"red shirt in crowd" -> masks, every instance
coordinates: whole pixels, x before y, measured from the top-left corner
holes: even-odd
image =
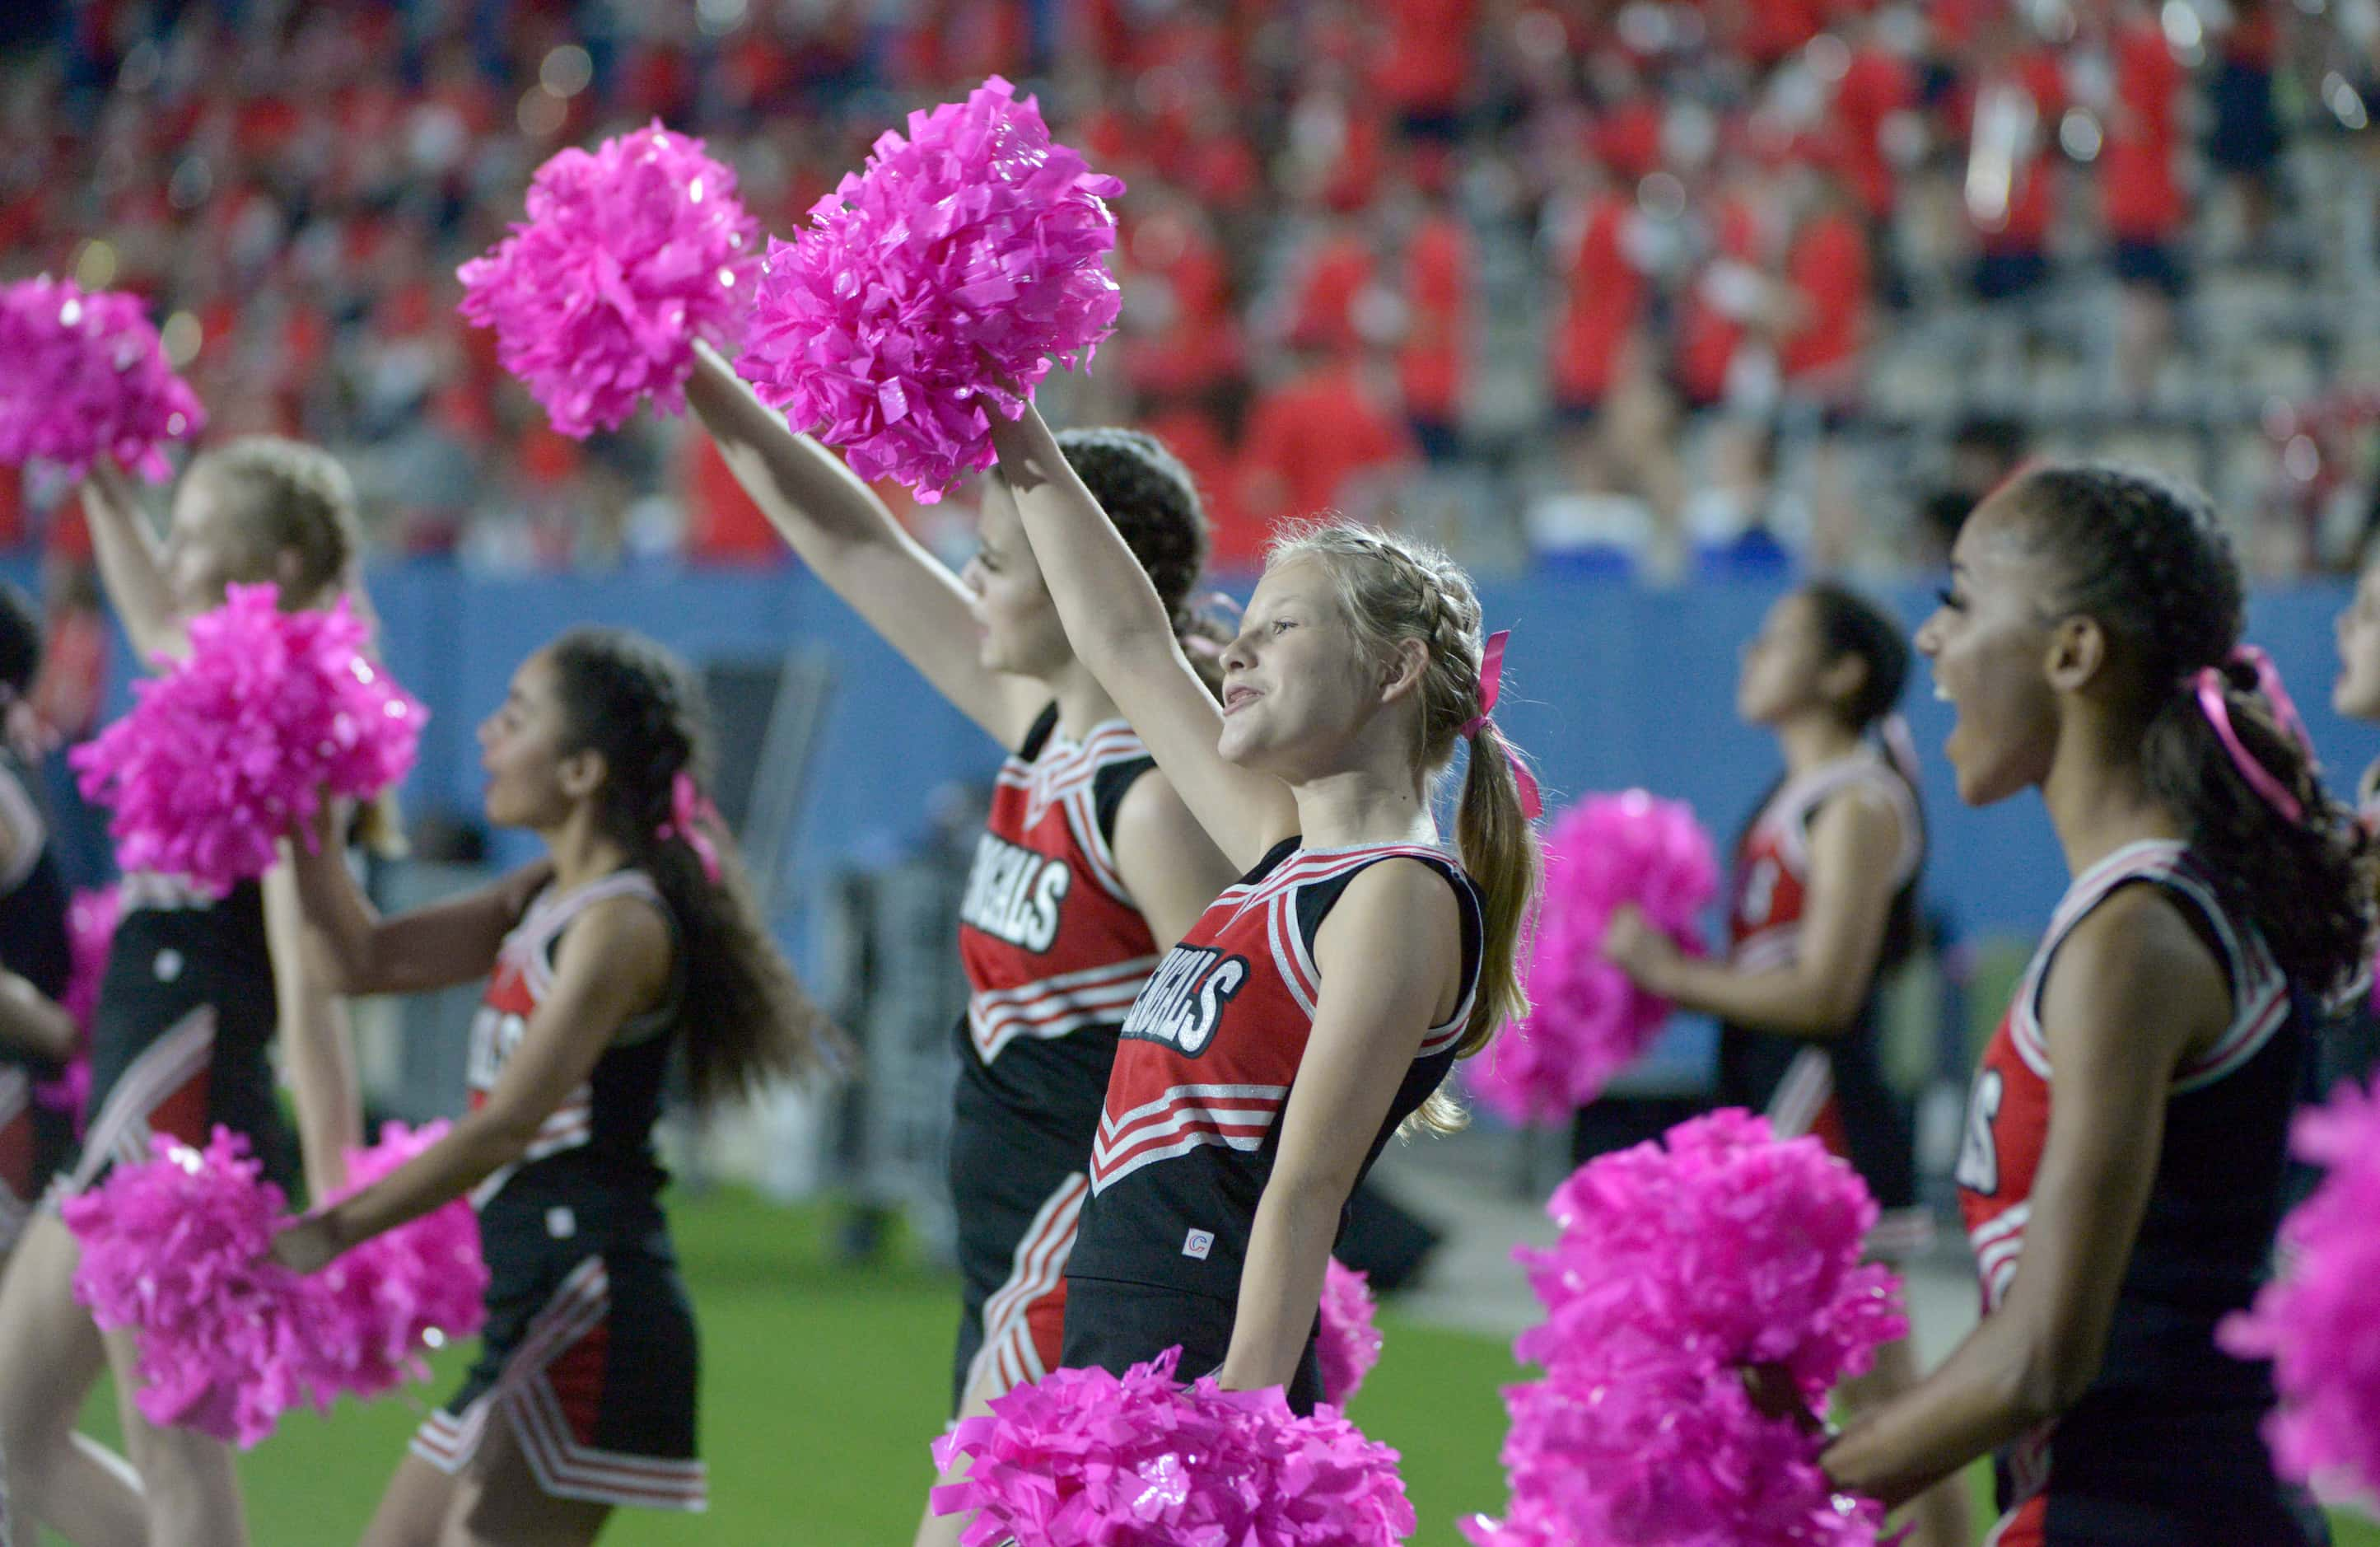
[[[1330,510],[1338,504],[1351,476],[1411,459],[1415,452],[1406,425],[1368,390],[1352,357],[1324,364],[1257,398],[1246,432],[1244,488],[1250,516],[1267,524]]]
[[[1472,67],[1472,33],[1477,18],[1478,0],[1385,0],[1387,40],[1374,76],[1374,86],[1391,106],[1402,112],[1444,113],[1461,105]]]
[[[2112,38],[2116,102],[2107,128],[2099,165],[2104,213],[2110,234],[2120,241],[2162,242],[2177,238],[2186,221],[2189,208],[2174,166],[2179,147],[2179,102],[2186,79],[2155,18],[2132,18]]]
[[[1473,258],[1468,232],[1460,218],[1440,210],[1428,216],[1414,233],[1406,256],[1403,295],[1410,328],[1398,358],[1399,375],[1408,418],[1450,424],[1458,419],[1468,346],[1468,298],[1472,284]]]
[[[1894,116],[1912,106],[1917,86],[1908,64],[1890,51],[1867,43],[1854,51],[1836,91],[1833,109],[1842,175],[1870,215],[1879,219],[1888,214],[1896,201],[1895,168],[1883,147],[1886,128]]]
[[[1551,334],[1551,366],[1557,400],[1569,407],[1591,406],[1600,401],[1614,383],[1621,352],[1640,321],[1647,291],[1644,276],[1626,257],[1622,240],[1633,205],[1619,192],[1608,192],[1596,199],[1586,213],[1577,243],[1566,266],[1561,300]]]
[[[1787,256],[1786,279],[1797,294],[1803,311],[1799,323],[1779,342],[1779,370],[1788,382],[1812,382],[1834,372],[1856,359],[1862,344],[1870,296],[1869,262],[1865,236],[1850,211],[1833,208],[1804,222],[1793,238]]]

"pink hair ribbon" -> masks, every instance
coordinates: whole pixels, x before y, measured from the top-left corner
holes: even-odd
[[[2303,821],[2303,809],[2296,796],[2247,749],[2233,725],[2226,695],[2228,682],[2222,666],[2204,667],[2195,676],[2194,690],[2200,707],[2241,777],[2263,798],[2292,823]],[[2270,658],[2260,649],[2245,645],[2234,652],[2232,661],[2251,666],[2256,672],[2258,689],[2270,700],[2282,729],[2310,749],[2302,725]]]
[[[1503,662],[1511,631],[1503,628],[1489,636],[1484,647],[1480,675],[1480,712],[1462,726],[1459,734],[1467,738],[1478,737],[1483,731],[1493,737],[1514,774],[1524,816],[1533,821],[1543,815],[1542,793],[1537,781],[1518,750],[1493,724],[1492,713],[1500,696]]]
[[[721,879],[720,853],[708,829],[721,824],[721,816],[714,804],[700,791],[691,772],[682,769],[674,776],[672,787],[672,816],[655,831],[660,841],[682,840],[696,855],[707,880],[715,886]]]

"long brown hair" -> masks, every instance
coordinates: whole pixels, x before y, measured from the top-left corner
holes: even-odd
[[[701,856],[680,835],[662,836],[674,823],[675,786],[682,772],[701,780],[708,751],[701,691],[682,664],[655,642],[624,629],[588,627],[568,631],[546,650],[568,732],[567,750],[601,752],[607,774],[598,796],[598,825],[654,881],[677,927],[686,1058],[696,1104],[706,1111],[780,1076],[803,1075],[843,1060],[844,1041],[822,1010],[810,1000],[762,923],[727,834],[709,833],[720,864],[716,881],[707,875]]]
[[[1366,652],[1385,663],[1407,640],[1419,640],[1426,650],[1415,765],[1434,782],[1446,771],[1466,727],[1482,714],[1484,640],[1482,608],[1468,575],[1443,552],[1412,539],[1353,522],[1334,520],[1294,525],[1275,541],[1268,554],[1269,566],[1308,554],[1319,558],[1332,576],[1343,614]],[[1522,804],[1512,749],[1491,725],[1471,733],[1455,823],[1458,853],[1482,895],[1483,938],[1476,998],[1457,1050],[1462,1057],[1483,1051],[1503,1025],[1526,1014],[1527,1004],[1518,967],[1522,940],[1542,878],[1539,838]],[[1460,1124],[1460,1108],[1441,1091],[1419,1114],[1424,1125],[1447,1129]]]

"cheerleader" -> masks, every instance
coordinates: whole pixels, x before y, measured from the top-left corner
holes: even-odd
[[[1223,703],[1208,695],[1172,629],[1166,605],[1035,411],[994,422],[1000,481],[1012,495],[1074,650],[1106,688],[1221,851],[1245,869],[1166,956],[1126,1016],[1091,1163],[1089,1193],[1068,1276],[1064,1363],[1119,1370],[1179,1344],[1185,1376],[1215,1371],[1232,1388],[1286,1386],[1293,1406],[1309,1409],[1320,1395],[1315,1345],[1320,1291],[1349,1196],[1401,1125],[1450,1118],[1439,1088],[1457,1057],[1479,1050],[1520,1003],[1514,946],[1538,867],[1514,755],[1490,723],[1503,640],[1482,640],[1479,604],[1464,573],[1438,553],[1369,528],[1335,524],[1306,529],[1276,545],[1237,637],[1223,652]],[[1441,845],[1429,798],[1458,741],[1469,745],[1455,855]]]
[[[2240,648],[2244,594],[2239,566],[2203,494],[2146,472],[2081,463],[2023,473],[1981,506],[1956,542],[1949,590],[1916,640],[1957,719],[1946,747],[1964,801],[1982,806],[2038,786],[2073,879],[1976,1074],[1957,1174],[1985,1302],[1984,1320],[1939,1370],[1832,1442],[1823,1464],[1840,1487],[1895,1504],[1998,1451],[2000,1545],[2300,1543],[2325,1540],[2319,1517],[2277,1480],[2258,1425],[2274,1403],[2268,1367],[2233,1359],[2215,1346],[2216,1323],[2248,1305],[2267,1264],[2277,1223],[2286,1133],[2313,1028],[2309,1006],[2357,973],[2367,948],[2374,867],[2371,841],[2323,791],[2289,702],[2262,653]]]
[[[703,744],[698,690],[679,664],[650,641],[612,629],[570,632],[521,664],[499,710],[480,727],[489,822],[538,833],[546,860],[468,895],[385,920],[375,916],[335,847],[289,846],[308,923],[342,993],[416,993],[491,978],[471,1037],[468,1112],[444,1138],[385,1179],[308,1217],[275,1239],[274,1256],[308,1273],[360,1242],[467,1194],[478,1207],[490,1281],[482,1349],[458,1394],[419,1428],[363,1540],[375,1547],[463,1542],[587,1543],[619,1504],[698,1511],[707,1485],[696,1445],[698,1358],[692,1310],[672,1251],[652,1137],[672,1059],[683,1054],[698,1106],[709,1107],[818,1063],[831,1030],[808,1003],[756,914],[698,781]]]
[[[963,1304],[953,1376],[953,1408],[963,1416],[986,1410],[988,1400],[1057,1366],[1066,1289],[1064,1269],[1087,1188],[1087,1164],[1115,1053],[1117,1026],[1166,945],[1179,938],[1232,874],[1099,683],[1071,649],[1011,499],[995,480],[985,486],[978,553],[956,578],[909,538],[873,493],[830,453],[759,402],[716,355],[702,351],[688,396],[731,469],[805,561],[955,706],[1009,751],[964,896],[958,935],[971,998],[959,1040],[949,1168],[957,1220]],[[1177,630],[1203,644],[1188,602],[1206,558],[1205,516],[1187,471],[1149,435],[1093,429],[1061,437],[1062,455],[1090,486]],[[926,1512],[917,1544],[956,1543],[963,1523]]]
[[[1912,1131],[1905,1103],[1884,1078],[1877,984],[1914,950],[1925,833],[1913,781],[1880,743],[1901,731],[1893,715],[1908,673],[1909,651],[1897,625],[1870,603],[1840,585],[1818,581],[1779,599],[1744,651],[1736,702],[1741,717],[1776,736],[1786,769],[1737,842],[1727,960],[1712,963],[1686,956],[1631,907],[1614,914],[1605,953],[1648,992],[1722,1021],[1716,1094],[1719,1104],[1766,1112],[1779,1134],[1815,1133],[1860,1173],[1883,1212],[1868,1249],[1878,1259],[1903,1261],[1923,1250],[1933,1231],[1917,1198]],[[1854,1413],[1908,1387],[1917,1376],[1911,1346],[1902,1341],[1879,1351],[1876,1370],[1845,1393]],[[1969,1539],[1968,1501],[1956,1482],[1927,1495],[1918,1547],[1954,1547]]]
[[[96,1184],[115,1163],[146,1159],[153,1133],[200,1146],[216,1124],[245,1136],[277,1180],[293,1185],[301,1149],[317,1186],[336,1181],[339,1154],[360,1139],[359,1101],[342,1021],[307,972],[285,867],[214,899],[176,876],[136,872],[121,883],[120,914],[91,1031],[92,1078],[79,1157],[53,1192],[77,1193]],[[129,1328],[102,1335],[71,1292],[78,1249],[55,1210],[43,1208],[28,1226],[0,1285],[0,1441],[15,1509],[85,1546],[241,1542],[246,1531],[228,1446],[197,1431],[149,1426],[134,1405],[136,1335]],[[165,542],[156,543],[124,475],[103,464],[81,490],[103,582],[139,658],[152,661],[185,652],[187,619],[221,603],[229,583],[275,582],[285,607],[324,604],[351,580],[356,542],[353,488],[337,462],[320,449],[273,437],[247,437],[198,457],[176,490]],[[131,1466],[75,1432],[87,1391],[112,1366]],[[280,1045],[301,1132],[294,1141],[281,1116],[269,1052],[282,1020]]]
[[[0,736],[0,1266],[4,1264],[51,1176],[70,1163],[75,1113],[57,1087],[78,1041],[78,1029],[59,1003],[71,968],[67,892],[29,772],[12,739]],[[0,583],[0,718],[26,702],[41,660],[41,628],[30,601],[14,584]]]

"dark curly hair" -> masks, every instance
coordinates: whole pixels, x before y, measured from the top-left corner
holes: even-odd
[[[598,824],[653,879],[676,926],[687,1074],[697,1106],[708,1110],[779,1075],[805,1075],[843,1060],[843,1036],[808,995],[762,924],[725,832],[712,833],[722,869],[714,883],[687,843],[659,834],[672,820],[674,782],[682,770],[701,778],[707,756],[706,713],[699,688],[683,664],[655,642],[625,630],[589,627],[571,630],[547,648],[572,751],[595,750],[605,760]]]
[[[2054,615],[2088,615],[2106,629],[2137,685],[2144,778],[2151,797],[2182,822],[2225,901],[2254,922],[2287,975],[2322,995],[2338,991],[2360,969],[2371,947],[2372,910],[2380,867],[2372,838],[2324,786],[2311,751],[2283,726],[2252,664],[2237,657],[2245,622],[2244,584],[2237,558],[2207,497],[2194,486],[2143,469],[2105,463],[2046,465],[2022,474],[2009,492],[2033,548],[2062,571],[2063,586],[2048,603]],[[2293,821],[2249,785],[2222,744],[2195,694],[2200,672],[2217,670],[2229,720],[2247,753],[2291,794],[2301,815]]]
[[[1220,693],[1221,647],[1233,633],[1198,606],[1195,593],[1208,556],[1208,517],[1190,470],[1155,436],[1134,429],[1103,427],[1063,430],[1054,437],[1062,455],[1117,529],[1152,582],[1194,666]],[[1213,643],[1214,650],[1201,649],[1201,641]]]

